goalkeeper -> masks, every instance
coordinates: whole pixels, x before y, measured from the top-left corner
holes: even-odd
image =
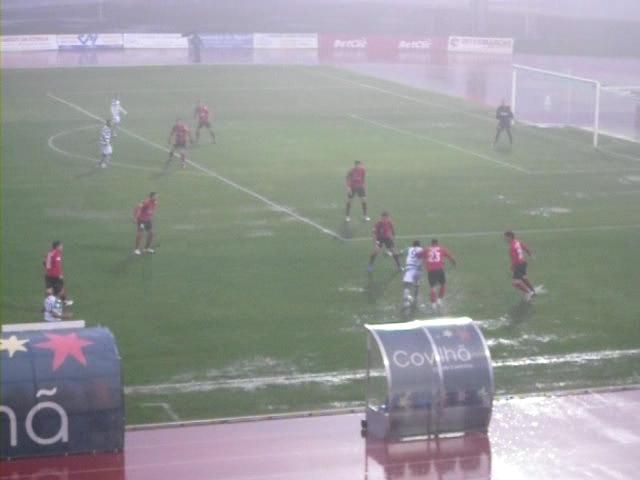
[[[509,105],[506,105],[504,98],[499,106],[496,111],[496,118],[498,121],[497,129],[493,145],[495,147],[498,141],[503,130],[506,132],[509,140],[509,144],[512,145],[513,143],[511,131],[511,125],[513,121],[514,117],[513,113]]]

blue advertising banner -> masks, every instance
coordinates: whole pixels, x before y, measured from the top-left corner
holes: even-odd
[[[203,48],[210,48],[249,49],[253,48],[253,34],[200,34]]]
[[[101,327],[89,328],[64,328],[49,330],[3,332],[0,341],[0,458],[10,458],[95,452],[110,452],[122,450],[124,445],[124,402],[121,372],[121,360],[112,334],[108,329]]]

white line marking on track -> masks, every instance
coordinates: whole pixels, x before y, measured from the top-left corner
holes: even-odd
[[[198,393],[219,390],[237,390],[252,391],[270,386],[299,386],[304,384],[317,383],[324,385],[338,385],[366,379],[366,370],[327,372],[321,373],[249,378],[230,379],[148,385],[132,386],[125,387],[125,395],[163,395],[183,393]],[[632,349],[628,350],[611,350],[525,357],[500,360],[494,360],[493,365],[496,368],[538,365],[585,363],[622,358],[640,356],[640,349]],[[372,372],[372,376],[384,376],[384,371]]]
[[[170,404],[166,402],[151,402],[147,403],[140,404],[143,406],[156,407],[162,408],[173,421],[180,421],[180,418],[172,408]]]
[[[523,234],[550,233],[565,233],[582,232],[636,229],[640,228],[640,224],[630,224],[628,225],[602,225],[586,227],[567,227],[549,228],[527,229],[515,229],[516,233]],[[411,235],[401,235],[394,237],[397,239],[416,239],[428,237],[459,238],[502,235],[505,231],[495,230],[492,231],[461,232],[445,233],[423,233]],[[356,237],[346,240],[351,242],[358,241],[371,241],[371,236],[366,237]]]
[[[298,214],[292,210],[273,201],[221,175],[216,172],[193,161],[187,158],[187,163],[202,172],[238,190],[243,192],[256,199],[270,206],[275,210],[286,214],[305,224],[309,225],[327,235],[340,240],[346,240],[341,235],[319,224],[308,218]],[[118,130],[148,145],[164,152],[168,153],[170,150],[166,147],[139,135],[123,127],[119,127]],[[47,96],[52,99],[64,104],[89,117],[101,121],[105,120],[79,106],[71,102],[47,92]]]
[[[396,127],[360,116],[353,114],[348,114],[349,117],[375,126],[401,134],[410,136],[446,147],[493,163],[503,167],[513,169],[526,174],[532,174],[529,170],[512,164],[495,159],[486,155],[482,154],[445,142],[441,141],[429,136]]]

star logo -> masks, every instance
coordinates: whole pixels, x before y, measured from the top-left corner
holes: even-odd
[[[28,339],[20,340],[14,335],[13,335],[7,339],[0,339],[0,351],[7,351],[10,358],[18,351],[22,351],[27,352],[27,348],[23,345],[29,341]]]
[[[75,358],[80,364],[86,366],[87,362],[82,348],[86,346],[95,343],[90,341],[82,339],[75,333],[63,335],[44,333],[49,340],[48,341],[35,344],[36,348],[49,349],[54,352],[53,364],[52,368],[54,372],[63,364],[68,356]]]
[[[463,328],[460,329],[456,331],[456,335],[460,341],[464,342],[470,339],[471,338],[471,334],[467,329]]]

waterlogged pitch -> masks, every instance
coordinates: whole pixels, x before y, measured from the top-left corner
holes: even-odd
[[[514,149],[490,146],[495,128],[493,112],[478,105],[330,68],[316,67],[171,67],[17,70],[3,72],[2,205],[2,322],[40,321],[42,300],[42,259],[53,239],[65,244],[65,281],[75,302],[73,316],[113,330],[123,359],[128,423],[268,413],[360,405],[364,398],[365,324],[402,321],[402,286],[391,259],[379,255],[372,275],[367,275],[371,225],[384,209],[392,214],[401,248],[436,237],[456,256],[457,268],[449,270],[445,314],[477,319],[491,347],[498,394],[636,383],[640,374],[640,272],[640,145],[603,138],[601,151],[592,150],[588,134],[567,130],[542,130],[516,125]],[[178,116],[194,127],[193,110],[199,98],[212,109],[217,145],[205,134],[189,151],[187,169],[175,162],[166,169],[169,130]],[[512,228],[536,253],[528,272],[540,294],[528,305],[511,286],[507,249],[501,232]],[[158,192],[156,255],[133,256],[133,208],[151,191]],[[113,145],[113,164],[108,169],[97,169],[99,128],[117,91],[127,112]],[[344,222],[345,174],[357,159],[367,168],[367,190],[371,222],[362,221],[359,202],[354,201],[351,223]],[[429,318],[434,314],[421,294],[416,318]]]

